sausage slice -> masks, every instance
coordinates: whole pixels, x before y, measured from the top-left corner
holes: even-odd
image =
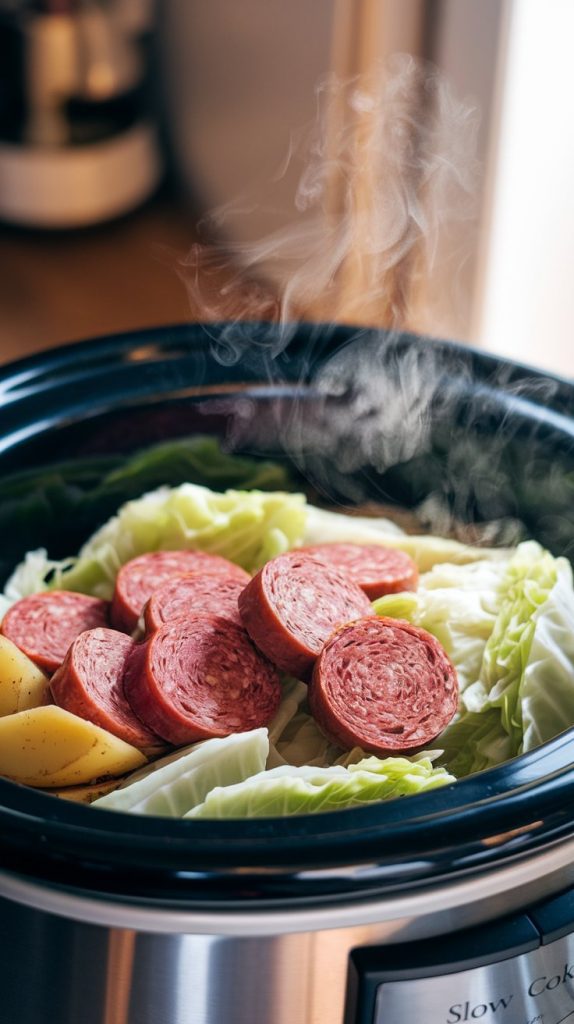
[[[11,640],[37,665],[48,673],[53,673],[62,663],[70,645],[80,633],[86,630],[109,625],[109,602],[76,592],[52,590],[31,595],[16,602],[5,614],[0,628],[2,633]]]
[[[316,662],[309,690],[309,705],[315,720],[326,735],[345,750],[357,745],[368,751],[383,755],[415,752],[432,742],[448,724],[456,711],[458,700],[458,684],[455,670],[440,643],[423,629],[398,620],[372,617],[354,622],[342,628],[328,641]]]
[[[125,634],[109,628],[97,628],[83,632],[74,640],[67,653],[63,663],[52,678],[50,686],[55,703],[66,710],[97,725],[130,744],[141,749],[156,749],[162,745],[160,738],[144,726],[134,713],[124,695],[123,680],[127,660],[136,645],[132,639]]]
[[[371,603],[361,589],[333,566],[308,553],[291,551],[268,562],[244,589],[239,598],[239,610],[244,625],[256,646],[280,669],[298,678],[308,680],[315,661],[327,639],[336,628],[347,622],[372,613]]]
[[[150,633],[160,628],[164,623],[187,617],[191,614],[209,612],[233,621],[241,626],[238,604],[239,595],[250,578],[246,572],[243,577],[226,577],[221,573],[195,572],[168,580],[154,593],[145,606],[144,617],[146,633]]]
[[[149,552],[137,557],[126,563],[120,570],[117,576],[111,611],[112,625],[119,630],[130,633],[134,631],[145,605],[155,590],[170,578],[196,571],[207,571],[220,574],[227,578],[240,578],[246,583],[250,577],[242,568],[222,557],[195,550]]]
[[[135,647],[128,663],[124,683],[125,694],[135,713],[152,730],[174,746],[255,729],[268,723],[276,711],[281,698],[280,680],[276,670],[255,648],[243,628],[228,620],[211,614],[204,614],[165,624],[144,643]]]
[[[328,543],[299,549],[318,558],[339,569],[357,584],[367,595],[371,601],[386,594],[416,589],[418,582],[418,568],[409,555],[400,550],[377,545],[362,545],[351,543]]]

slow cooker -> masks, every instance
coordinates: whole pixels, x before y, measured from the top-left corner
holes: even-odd
[[[445,1024],[480,1020],[488,1024],[561,1024],[574,1016],[574,734],[572,730],[506,764],[426,794],[335,813],[245,821],[179,821],[99,811],[0,779],[0,1021],[5,1024]],[[58,508],[46,471],[52,463],[103,465],[156,442],[198,434],[216,435],[229,450],[286,462],[295,481],[317,500],[347,508],[371,502],[429,511],[487,537],[520,529],[560,554],[572,554],[574,539],[574,384],[452,344],[403,334],[321,325],[210,324],[166,328],[86,342],[34,356],[1,370],[0,472],[6,485],[16,471],[30,503],[14,524],[14,487],[0,490],[0,557],[4,578],[26,550],[45,545],[57,556],[73,552],[97,525]]]

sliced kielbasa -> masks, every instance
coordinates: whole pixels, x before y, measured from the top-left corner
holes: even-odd
[[[134,713],[124,695],[123,680],[127,660],[136,645],[132,638],[121,632],[107,628],[97,628],[83,632],[71,645],[62,664],[53,677],[50,686],[55,703],[66,710],[99,726],[128,743],[141,749],[153,750],[162,746],[162,741],[141,722]]]
[[[315,661],[327,639],[335,629],[344,623],[370,614],[372,610],[370,602],[358,585],[332,566],[312,555],[294,550],[273,559],[252,579],[239,596],[239,610],[244,625],[255,644],[280,669],[303,680],[309,679]]]
[[[131,633],[136,627],[145,605],[156,589],[169,579],[177,576],[196,571],[208,571],[212,574],[220,573],[227,578],[238,578],[247,583],[249,576],[242,568],[222,557],[195,550],[172,550],[146,553],[135,558],[123,565],[118,574],[113,597],[111,615],[112,625],[119,630]]]
[[[339,569],[360,586],[370,599],[374,600],[383,595],[416,589],[418,582],[418,568],[409,555],[400,550],[374,544],[364,545],[334,542],[300,549],[299,550],[317,557]]]
[[[128,663],[124,683],[125,694],[135,713],[152,730],[175,746],[250,730],[266,725],[276,712],[281,696],[280,680],[275,668],[255,649],[244,629],[231,621],[211,614],[204,614],[165,624],[143,644],[136,646]]]
[[[109,625],[109,602],[79,593],[61,590],[53,590],[31,595],[19,600],[6,612],[0,628],[2,633],[11,640],[37,665],[48,673],[53,673],[62,663],[69,647],[79,634],[85,630]]]
[[[150,633],[160,628],[164,623],[183,618],[191,614],[208,612],[230,619],[241,626],[237,598],[250,578],[245,572],[245,578],[235,576],[228,578],[221,573],[195,572],[168,580],[154,593],[145,606],[144,615],[146,633]]]
[[[316,662],[309,690],[309,703],[312,714],[325,735],[346,750],[356,746],[377,754],[409,753],[422,749],[435,739],[451,721],[458,704],[458,684],[455,670],[438,640],[426,631],[405,622],[388,618],[369,617],[344,626],[328,641]]]

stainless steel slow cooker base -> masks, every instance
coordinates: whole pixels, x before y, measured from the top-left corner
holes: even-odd
[[[574,933],[540,949],[532,921],[519,913],[574,883],[574,838],[528,860],[488,874],[405,895],[329,907],[274,911],[201,912],[99,899],[89,895],[43,886],[12,874],[0,875],[3,997],[0,1018],[1,1024],[36,1024],[43,1019],[53,1024],[233,1024],[339,1024],[354,1024],[374,972],[382,975],[364,1019],[381,1024],[401,1024],[408,1019],[427,1024],[444,1024],[445,999],[451,1006],[488,1006],[488,992],[495,1003],[500,985],[513,992],[512,1014],[505,1014],[506,1024],[527,1024],[532,980],[557,977],[574,958]],[[555,1022],[574,1015],[574,979],[567,977],[557,993],[538,982],[537,1008],[567,1015],[542,1017]],[[441,944],[458,940],[470,950],[471,967],[452,973],[453,963],[441,963]],[[435,944],[438,967],[430,977],[417,979],[417,957]],[[388,963],[396,960],[396,947],[406,950],[402,971],[409,967],[412,975],[406,982]],[[367,982],[351,959],[356,949],[370,956]],[[500,948],[500,921],[508,934],[508,948]],[[494,922],[489,932],[476,926]]]

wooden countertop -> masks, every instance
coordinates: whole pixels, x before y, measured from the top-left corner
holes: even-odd
[[[92,229],[65,233],[25,231],[5,226],[0,226],[0,362],[6,362],[52,346],[108,333],[198,319],[201,314],[193,306],[177,273],[177,261],[185,256],[196,239],[192,219],[176,201],[160,195],[137,212],[119,221]]]
[[[149,327],[204,320],[206,307],[220,307],[222,319],[238,315],[246,297],[244,285],[226,268],[206,250],[205,262],[208,273],[201,273],[201,303],[185,285],[191,279],[192,270],[181,265],[197,241],[194,216],[166,189],[131,216],[98,227],[74,232],[27,231],[0,224],[0,364],[55,346],[102,335]],[[267,295],[256,287],[248,291],[249,301],[262,319],[274,314]],[[556,357],[554,371],[571,374],[567,351],[560,362]],[[224,300],[217,299],[221,286],[226,285]]]

